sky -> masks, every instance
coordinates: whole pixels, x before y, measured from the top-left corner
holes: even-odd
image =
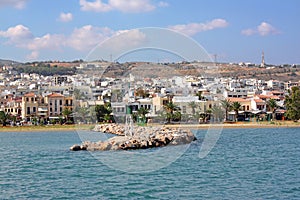
[[[22,62],[55,60],[68,61],[83,59],[98,45],[111,38],[134,29],[149,27],[165,28],[183,34],[203,47],[210,56],[220,62],[232,62],[237,63],[241,62],[260,63],[263,51],[265,56],[265,62],[271,64],[300,64],[300,14],[299,10],[300,0],[228,0],[224,1],[216,0],[190,0],[186,1],[180,0],[0,0],[0,59],[8,59]],[[143,41],[141,37],[146,37],[140,32],[136,31],[126,35],[129,37],[121,42],[125,45],[130,45]]]

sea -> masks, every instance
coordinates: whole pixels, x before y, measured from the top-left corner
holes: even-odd
[[[244,199],[300,199],[300,128],[259,128],[239,129],[223,129],[220,136],[206,156],[198,156],[208,131],[204,130],[193,130],[198,140],[190,144],[178,147],[170,146],[154,149],[124,151],[124,152],[109,151],[105,152],[72,151],[68,149],[74,144],[79,144],[86,138],[96,139],[100,133],[84,131],[0,132],[0,199]],[[110,138],[109,134],[104,136]]]

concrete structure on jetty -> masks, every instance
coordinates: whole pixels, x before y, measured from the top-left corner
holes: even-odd
[[[113,137],[105,141],[92,142],[88,141],[83,142],[81,145],[73,145],[69,150],[76,151],[82,150],[95,151],[100,150],[104,151],[111,150],[121,150],[140,149],[144,149],[156,147],[161,147],[169,145],[175,145],[188,144],[197,139],[190,130],[185,130],[177,128],[155,127],[143,127],[137,126],[133,127],[134,133],[130,136],[125,136],[125,125],[119,124],[103,124],[101,125],[97,125],[93,130],[99,132],[117,134],[118,136]]]

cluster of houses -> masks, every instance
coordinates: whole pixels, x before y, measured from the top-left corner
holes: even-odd
[[[70,110],[69,116],[76,116],[80,115],[77,108],[88,108],[98,105],[103,105],[107,102],[110,102],[112,111],[111,115],[116,119],[121,119],[128,114],[132,114],[142,108],[146,109],[147,113],[146,117],[150,120],[160,119],[166,104],[171,102],[179,108],[182,118],[187,121],[190,120],[201,122],[201,114],[209,114],[211,120],[217,119],[213,111],[224,110],[221,105],[221,101],[225,99],[231,102],[239,102],[241,105],[238,118],[240,120],[271,120],[271,110],[268,106],[267,102],[271,99],[276,100],[277,104],[276,114],[275,116],[277,120],[284,120],[285,107],[284,103],[287,92],[292,86],[300,86],[300,82],[283,82],[275,80],[239,79],[219,77],[199,77],[188,75],[168,77],[142,78],[132,74],[122,78],[116,77],[101,77],[96,73],[92,76],[79,73],[75,75],[65,76],[43,76],[36,74],[15,74],[10,67],[4,66],[0,73],[0,110],[10,115],[15,117],[15,121],[29,124],[36,121],[47,123],[54,120],[65,119],[69,117],[65,115],[65,110]],[[235,111],[229,111],[228,120],[235,120]],[[89,65],[89,69],[97,70],[97,66]],[[92,116],[92,113],[85,114]],[[83,119],[80,116],[77,120]],[[220,115],[224,116],[224,112]]]

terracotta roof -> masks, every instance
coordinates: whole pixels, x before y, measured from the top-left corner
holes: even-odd
[[[51,93],[53,94],[49,94],[48,97],[63,97],[65,96],[59,93]]]
[[[253,100],[257,103],[264,103],[265,101],[261,99],[255,99]]]
[[[34,97],[36,95],[32,92],[26,94],[23,96],[28,97]]]
[[[236,98],[226,98],[231,102],[249,102],[250,100],[250,99]]]
[[[279,97],[274,95],[258,95],[258,97],[264,99],[262,98],[267,99],[279,99]]]

